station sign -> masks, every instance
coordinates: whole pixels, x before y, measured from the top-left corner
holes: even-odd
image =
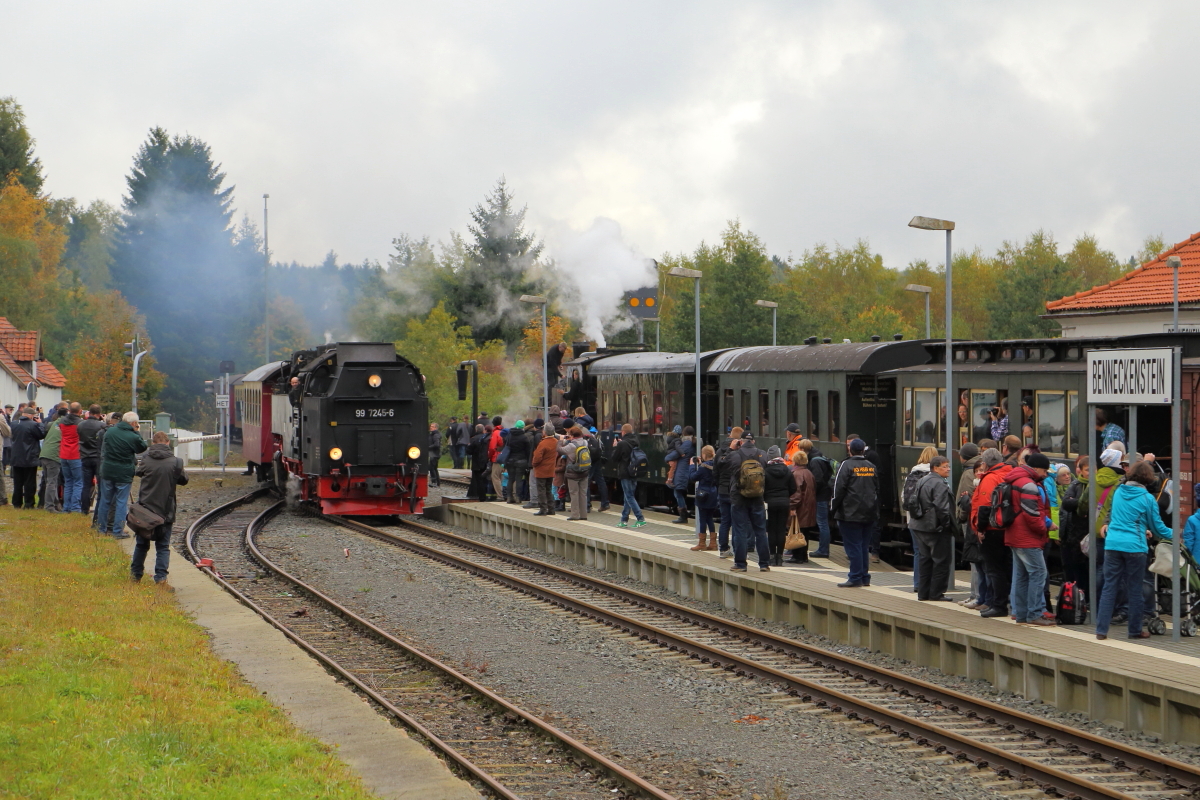
[[[229,394],[219,394],[215,396],[217,409],[228,409],[229,405]]]
[[[1173,383],[1174,367],[1174,350],[1170,348],[1089,350],[1087,354],[1088,381],[1087,386],[1087,403],[1109,405],[1170,405],[1175,395]]]

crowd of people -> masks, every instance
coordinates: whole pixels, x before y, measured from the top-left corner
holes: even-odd
[[[1151,539],[1172,537],[1163,520],[1162,473],[1154,467],[1154,456],[1126,453],[1125,432],[1097,409],[1094,425],[1099,448],[1097,524],[1090,529],[1087,457],[1055,466],[1043,452],[1007,431],[1003,412],[979,431],[981,440],[960,447],[961,479],[952,487],[950,461],[928,445],[904,481],[900,501],[914,551],[913,588],[919,601],[946,602],[957,548],[972,567],[971,595],[959,603],[988,618],[1009,616],[1021,625],[1056,626],[1045,552],[1056,539],[1067,584],[1082,598],[1094,588],[1099,599],[1096,635],[1105,639],[1112,624],[1127,623],[1131,638],[1146,638],[1142,583]],[[829,558],[831,517],[836,523],[850,567],[842,588],[869,587],[880,538],[882,464],[875,451],[856,433],[846,436],[844,454],[826,455],[792,423],[784,447],[757,448],[753,434],[741,427],[731,428],[724,440],[697,451],[693,429],[677,426],[664,437],[667,487],[674,493],[675,523],[686,524],[698,516],[696,549],[732,559],[732,571],[747,571],[752,550],[759,569],[809,560],[808,541],[817,541],[812,557]],[[647,523],[637,501],[637,482],[646,457],[635,430],[626,423],[605,448],[590,415],[581,407],[567,413],[554,406],[548,419],[519,420],[506,429],[500,417],[450,421],[446,435],[455,468],[472,468],[471,498],[521,503],[545,516],[571,509],[570,519],[586,519],[596,496],[602,512],[609,509],[608,490],[600,467],[611,462],[624,497],[619,527],[641,527]],[[1189,522],[1184,544],[1200,546],[1200,513]],[[1087,550],[1094,548],[1098,565],[1097,586],[1090,587]],[[798,531],[803,546],[784,545]],[[689,518],[689,491],[695,496]]]
[[[41,509],[49,513],[88,515],[97,534],[121,540],[131,536],[125,532],[133,477],[141,476],[137,502],[157,524],[138,535],[130,568],[133,580],[141,580],[151,541],[156,545],[155,583],[166,584],[170,541],[175,511],[175,486],[188,483],[181,460],[174,456],[167,433],[156,431],[149,446],[141,434],[137,412],[105,414],[99,405],[92,405],[85,411],[79,402],[62,402],[46,412],[32,404],[7,405],[0,416],[0,435],[4,440],[3,467],[13,482],[11,505],[18,509]],[[10,503],[3,472],[0,472],[0,507]]]

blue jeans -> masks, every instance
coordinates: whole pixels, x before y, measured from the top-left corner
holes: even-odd
[[[919,584],[919,568],[920,560],[917,547],[917,537],[915,532],[910,529],[909,532],[914,554],[912,575],[913,581],[913,588],[917,591]]]
[[[102,490],[101,499],[97,512],[97,517],[100,532],[116,535],[122,532],[124,527],[128,509],[128,502],[131,483],[120,483],[105,479],[102,482]],[[109,511],[115,509],[111,526],[107,525]]]
[[[1028,622],[1040,617],[1046,610],[1044,594],[1047,571],[1043,550],[1039,548],[1025,548],[1011,547],[1013,568],[1013,583],[1011,597],[1013,603],[1012,610],[1017,622]]]
[[[82,465],[80,459],[62,459],[60,463],[61,467],[61,474],[64,488],[63,507],[64,512],[81,512],[82,478]]]
[[[450,447],[453,467],[455,469],[462,469],[464,464],[467,448],[466,444],[455,444]]]
[[[644,517],[636,499],[636,493],[637,483],[635,479],[625,478],[621,478],[621,485],[624,505],[622,511],[621,522],[627,522],[631,513],[633,514],[638,521],[644,521]]]
[[[609,495],[607,483],[602,470],[602,465],[597,461],[592,465],[590,478],[595,484],[600,505],[605,507],[609,506]]]
[[[747,500],[742,504],[731,504],[732,516],[734,567],[746,567],[748,550],[751,538],[753,539],[760,567],[767,567],[770,563],[770,550],[766,527],[766,510],[761,500]]]
[[[1118,595],[1123,589],[1128,602],[1128,632],[1130,636],[1138,635],[1142,629],[1144,608],[1142,583],[1146,569],[1147,556],[1145,550],[1137,553],[1109,550],[1105,553],[1104,572],[1104,583],[1098,606],[1096,634],[1107,635],[1117,605]]]
[[[134,580],[141,580],[144,572],[145,560],[148,554],[151,540],[155,543],[156,553],[154,576],[155,583],[161,583],[167,579],[170,553],[170,543],[172,532],[172,524],[164,524],[156,529],[154,537],[150,539],[139,536],[135,537],[135,541],[131,564],[131,575]]]
[[[869,548],[872,537],[872,533],[876,526],[875,521],[857,521],[839,520],[839,528],[843,542],[843,546],[849,561],[850,567],[847,581],[853,584],[870,585],[869,565]]]
[[[676,488],[674,491],[674,495],[680,518],[681,517],[686,518],[688,514],[687,497],[686,489],[680,489]]]
[[[822,501],[818,500],[816,503],[816,520],[819,531],[819,541],[817,551],[813,554],[820,557],[828,557],[831,540],[831,534],[829,522],[829,501]]]
[[[718,533],[718,544],[719,552],[724,552],[730,549],[730,532],[732,524],[732,517],[731,502],[729,497],[718,495],[718,502],[720,517]]]
[[[699,529],[701,533],[707,533],[712,534],[716,532],[715,517],[716,508],[698,506],[697,511],[699,522]]]
[[[1094,596],[1098,600],[1104,595],[1106,552],[1104,537],[1093,537],[1093,545],[1095,549],[1097,583]],[[1114,615],[1128,614],[1128,599],[1124,582],[1122,580],[1116,588]],[[1099,608],[1097,604],[1097,614],[1099,614]]]

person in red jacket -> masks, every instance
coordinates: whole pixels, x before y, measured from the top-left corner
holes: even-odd
[[[975,522],[975,528],[981,535],[981,548],[984,559],[984,568],[987,575],[990,595],[986,607],[980,610],[981,617],[1002,617],[1008,615],[1008,610],[1012,565],[1012,557],[1004,544],[1004,531],[990,526],[987,522],[991,505],[992,492],[1007,476],[1013,467],[1005,463],[999,451],[990,447],[982,453],[981,460],[986,470],[972,497],[972,518]]]
[[[505,467],[503,463],[497,463],[496,458],[503,450],[505,446],[504,436],[506,432],[502,427],[502,419],[499,415],[492,419],[493,430],[489,439],[488,452],[491,469],[490,476],[493,489],[497,500],[504,500],[503,481],[503,475]]]
[[[59,425],[61,432],[61,439],[59,455],[63,485],[63,509],[65,513],[82,512],[81,498],[83,485],[82,476],[82,465],[80,451],[79,424],[81,420],[82,406],[76,402],[69,405],[68,413],[60,418]]]
[[[1004,480],[1012,486],[1012,499],[1016,514],[1013,521],[1004,531],[1004,543],[1012,551],[1014,613],[1018,624],[1055,626],[1056,620],[1042,616],[1046,609],[1044,600],[1047,572],[1043,549],[1049,542],[1049,532],[1057,527],[1052,521],[1048,497],[1042,485],[1050,466],[1049,458],[1040,452],[1027,455],[1025,465],[1014,468]]]

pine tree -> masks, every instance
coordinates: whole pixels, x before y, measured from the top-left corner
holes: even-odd
[[[20,183],[32,194],[36,195],[40,193],[43,183],[40,160],[34,156],[34,140],[26,128],[23,108],[11,97],[2,97],[0,101],[0,184],[15,172]]]
[[[233,359],[242,367],[258,366],[263,354],[250,352],[247,346],[248,321],[262,302],[260,248],[242,239],[235,243],[231,227],[233,187],[223,187],[225,176],[213,159],[209,146],[193,136],[170,136],[161,128],[154,128],[137,154],[127,185],[112,268],[113,283],[143,316],[156,347],[156,358],[168,381],[161,400],[166,408],[186,417],[203,387],[203,381],[215,373],[219,361]]]

